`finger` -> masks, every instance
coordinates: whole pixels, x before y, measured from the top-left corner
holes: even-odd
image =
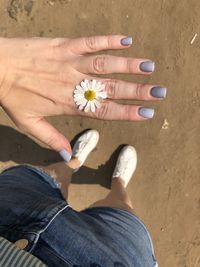
[[[68,47],[73,53],[81,55],[87,53],[91,53],[103,50],[114,49],[123,49],[129,47],[132,43],[132,39],[133,38],[122,35],[110,35],[106,36],[95,36],[79,38],[75,39],[71,39],[68,45]]]
[[[42,142],[46,144],[58,152],[60,152],[62,158],[64,154],[64,160],[68,161],[70,160],[72,153],[71,145],[64,135],[62,134],[55,128],[45,120],[42,118],[38,119],[32,119],[30,120],[28,125],[26,125],[27,132]]]
[[[153,61],[146,59],[139,59],[124,57],[119,57],[107,55],[98,55],[96,56],[87,56],[79,58],[78,57],[78,61],[76,65],[77,70],[84,73],[99,74],[123,73],[144,74],[150,74],[154,71],[155,67],[155,63]]]
[[[106,101],[103,103],[101,103],[101,107],[94,112],[95,113],[89,112],[90,113],[80,112],[80,114],[86,116],[93,117],[104,120],[114,120],[135,121],[141,121],[147,119],[153,118],[154,114],[154,109],[142,107],[141,106],[129,105],[123,105],[110,101]]]
[[[138,100],[162,100],[166,97],[167,91],[166,87],[156,86],[158,85],[142,84],[132,83],[119,80],[109,79],[96,79],[98,80],[104,84],[105,84],[105,89],[107,93],[108,98],[113,99],[119,99],[124,100],[122,99],[130,100],[128,99],[133,100],[133,99]]]

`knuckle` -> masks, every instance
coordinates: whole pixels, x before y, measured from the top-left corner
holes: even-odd
[[[115,98],[117,94],[118,89],[119,91],[119,85],[117,81],[118,80],[113,79],[112,80],[108,80],[106,81],[106,85],[105,89],[107,92],[109,97],[115,99]]]
[[[125,105],[125,114],[126,120],[132,120],[133,118],[133,114],[129,105]]]
[[[85,40],[85,44],[87,48],[91,51],[95,51],[97,46],[97,42],[95,37],[93,36],[89,36],[91,37],[86,37]]]
[[[126,59],[127,63],[126,61],[126,66],[128,73],[131,73],[132,71],[132,60],[130,59]]]
[[[96,113],[95,113],[97,118],[100,119],[104,119],[102,120],[106,119],[108,112],[108,103],[103,103],[101,107],[98,109]]]
[[[105,36],[107,43],[107,48],[111,48],[112,46],[112,37],[111,36],[107,36],[106,38]]]
[[[55,48],[62,46],[65,42],[65,38],[54,38],[50,40],[50,47]]]
[[[48,58],[62,58],[63,56],[63,49],[61,48],[69,46],[68,45],[68,39],[62,38],[54,38],[50,40],[49,48],[45,50],[47,51],[44,53],[46,53]]]
[[[137,99],[141,99],[142,97],[142,85],[141,84],[137,84],[135,91],[135,98]]]
[[[105,72],[105,60],[106,60],[105,56],[96,56],[93,61],[93,68],[95,72],[96,73],[100,73],[98,74],[103,73]]]

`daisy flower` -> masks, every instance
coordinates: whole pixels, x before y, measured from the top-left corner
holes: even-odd
[[[79,110],[85,110],[83,111],[88,112],[90,111],[95,112],[96,108],[100,108],[101,104],[102,101],[107,98],[107,92],[103,89],[105,89],[105,85],[100,82],[98,82],[95,80],[87,81],[89,80],[83,80],[80,85],[77,85],[75,90],[74,91],[74,100],[77,106],[79,106]]]

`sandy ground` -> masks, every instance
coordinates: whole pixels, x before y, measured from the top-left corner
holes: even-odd
[[[116,150],[120,144],[128,143],[134,145],[138,152],[139,159],[137,171],[128,188],[137,214],[142,218],[149,228],[152,234],[159,266],[166,267],[200,267],[200,202],[199,198],[200,186],[200,143],[199,139],[200,129],[200,91],[199,87],[200,79],[200,25],[199,18],[200,2],[196,0],[183,0],[179,1],[169,0],[45,0],[38,1],[24,0],[0,0],[0,28],[1,36],[16,37],[47,36],[45,37],[67,36],[72,37],[105,34],[116,34],[121,33],[133,36],[134,44],[128,51],[112,53],[128,56],[150,58],[156,62],[156,72],[149,78],[128,75],[116,75],[115,77],[138,82],[149,82],[166,86],[169,90],[168,97],[164,103],[146,103],[146,106],[152,106],[156,108],[156,115],[154,119],[147,122],[136,123],[124,122],[104,122],[87,119],[63,117],[54,117],[48,119],[71,140],[81,131],[88,128],[95,128],[100,132],[101,138],[98,147],[88,159],[80,174],[76,174],[71,187],[70,202],[77,209],[83,208],[107,194],[110,177],[116,157]],[[0,158],[2,167],[9,160],[16,163],[46,164],[60,159],[57,154],[11,128],[12,123],[0,109]],[[199,34],[192,44],[190,43],[195,33]]]

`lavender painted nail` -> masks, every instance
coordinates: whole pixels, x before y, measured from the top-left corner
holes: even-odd
[[[59,151],[60,156],[62,157],[64,161],[69,162],[72,156],[66,151],[68,150],[62,149],[63,150]]]
[[[144,72],[153,72],[155,69],[155,63],[152,61],[145,61],[147,62],[142,62],[139,67],[140,67],[140,70]]]
[[[139,107],[138,113],[141,117],[151,119],[149,118],[153,118],[154,114],[154,109],[150,108],[146,108],[142,107],[140,109]]]
[[[163,87],[162,87],[156,86],[158,87],[153,87],[150,92],[151,96],[158,98],[165,98],[167,93],[167,88]]]
[[[127,46],[131,45],[133,41],[132,38],[133,37],[127,37],[122,39],[121,40],[121,45],[126,46]]]

